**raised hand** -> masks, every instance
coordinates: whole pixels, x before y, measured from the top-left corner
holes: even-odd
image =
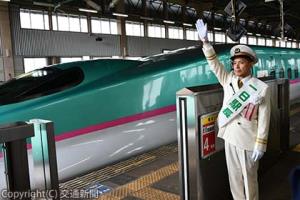
[[[207,24],[203,22],[203,20],[202,19],[198,19],[195,25],[196,25],[197,30],[200,40],[204,42],[207,41],[208,41],[207,32]]]

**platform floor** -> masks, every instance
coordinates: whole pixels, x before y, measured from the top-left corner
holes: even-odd
[[[93,199],[110,200],[161,200],[173,200],[180,199],[179,179],[178,170],[178,160],[177,143],[168,145],[147,153],[99,170],[60,185],[60,189],[75,189],[94,190],[93,195]],[[291,188],[289,182],[289,175],[292,169],[300,164],[300,111],[291,115],[290,122],[290,145],[291,149],[287,152],[281,155],[279,159],[270,169],[262,174],[259,179],[260,196],[260,200],[287,200],[292,199]]]

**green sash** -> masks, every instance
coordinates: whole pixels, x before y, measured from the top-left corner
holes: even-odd
[[[242,111],[246,105],[248,105],[251,95],[257,95],[266,87],[264,83],[259,80],[257,81],[253,78],[250,79],[250,80],[245,83],[244,84],[236,94],[232,96],[229,100],[221,109],[218,116],[218,121],[219,127],[223,127],[224,126]]]

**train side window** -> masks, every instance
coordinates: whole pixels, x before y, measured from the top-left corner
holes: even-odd
[[[270,72],[269,76],[273,78],[275,78],[275,69],[271,69]]]
[[[45,82],[39,86],[30,90],[26,92],[22,95],[20,97],[22,100],[36,98],[34,97],[39,97],[49,95],[72,87],[73,86],[78,85],[83,79],[83,74],[80,68],[77,67],[64,70],[51,79]]]
[[[272,56],[268,57],[265,57],[266,64],[266,68],[269,69],[270,73],[269,71],[269,75],[271,78],[275,78],[276,76],[276,66],[275,62],[276,64],[274,57]]]
[[[291,68],[288,68],[287,71],[288,79],[292,79],[292,72]]]
[[[0,86],[0,96],[1,94],[0,103],[2,105],[20,102],[26,100],[48,95],[70,88],[82,82],[84,76],[82,70],[78,67],[74,67],[67,69],[62,70],[57,68],[52,67],[50,68],[45,68],[33,71],[16,78]]]
[[[298,73],[298,67],[296,66],[294,70],[295,79],[299,77],[299,73],[298,75],[299,71]]]
[[[284,69],[285,68],[281,67],[279,69],[279,78],[284,78]]]

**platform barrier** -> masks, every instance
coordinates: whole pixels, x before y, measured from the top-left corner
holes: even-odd
[[[176,102],[177,110],[177,118],[179,165],[179,171],[181,199],[188,200],[204,200],[227,199],[231,199],[224,150],[224,143],[222,139],[217,138],[217,126],[215,126],[218,113],[222,106],[223,100],[223,88],[219,85],[211,85],[185,88],[177,92]],[[277,79],[275,80],[269,80],[265,81],[271,89],[271,118],[267,152],[261,162],[261,171],[266,170],[272,166],[282,152],[288,150],[289,130],[289,83],[287,79]]]
[[[34,167],[34,181],[35,183],[33,188],[46,191],[52,191],[53,199],[59,199],[60,194],[59,193],[59,188],[58,175],[56,154],[56,150],[55,143],[53,122],[46,120],[36,119],[28,121],[34,125],[34,130],[35,136],[31,139],[32,143],[32,155]]]
[[[0,127],[0,144],[3,143],[3,148],[5,165],[5,169],[7,188],[7,192],[0,194],[6,194],[10,199],[30,199],[37,196],[42,199],[60,199],[59,190],[57,166],[55,145],[53,123],[50,121],[36,119],[29,122],[18,122],[2,125]],[[30,172],[29,169],[27,147],[26,139],[31,138],[32,152],[32,156],[34,165],[34,169]],[[30,180],[34,180],[34,185],[32,191]],[[33,175],[33,179],[29,177]],[[15,195],[12,198],[11,194]]]
[[[6,165],[5,171],[7,179],[6,178],[7,186],[7,190],[14,192],[25,192],[30,190],[30,179],[29,174],[28,159],[26,143],[26,139],[34,136],[33,125],[25,122],[15,122],[10,124],[0,125],[0,143],[3,143],[5,163]]]

